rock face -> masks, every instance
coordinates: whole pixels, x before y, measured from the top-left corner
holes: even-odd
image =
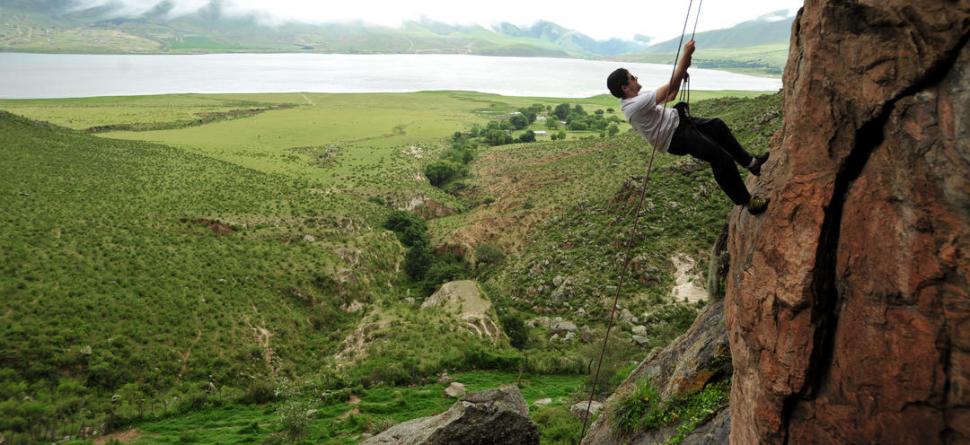
[[[498,389],[469,394],[455,404],[447,411],[439,415],[417,419],[396,425],[380,434],[363,441],[362,445],[473,445],[512,444],[535,445],[539,444],[539,436],[537,428],[528,418],[528,407],[518,388],[511,386],[504,386]]]
[[[648,379],[664,401],[675,395],[679,395],[703,389],[706,384],[731,376],[731,368],[728,340],[724,324],[724,310],[722,302],[711,302],[698,316],[687,332],[676,339],[668,346],[649,355],[617,389],[606,403],[606,408],[591,426],[582,443],[586,445],[598,444],[602,445],[623,444],[648,445],[663,443],[675,434],[676,430],[674,426],[644,432],[632,437],[616,437],[608,408],[611,402],[634,390],[639,380]],[[716,416],[710,422],[721,422],[716,426],[702,425],[690,437],[694,444],[709,443],[726,444],[729,419],[729,413]],[[704,442],[701,437],[715,437],[713,442]]]
[[[808,0],[794,23],[784,82],[784,121],[761,177],[748,183],[757,193],[771,198],[771,207],[759,218],[738,210],[732,215],[728,245],[731,261],[726,288],[726,316],[735,371],[731,396],[731,444],[970,443],[970,131],[970,1],[908,0],[860,1]]]

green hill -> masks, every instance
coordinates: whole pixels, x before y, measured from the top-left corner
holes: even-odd
[[[84,426],[135,427],[144,435],[137,443],[258,441],[291,427],[293,408],[317,410],[304,429],[305,438],[316,443],[356,443],[362,434],[447,408],[435,376],[445,370],[477,388],[519,381],[530,402],[552,396],[552,405],[532,411],[548,443],[566,443],[578,427],[567,407],[585,392],[583,371],[604,331],[609,287],[614,285],[620,243],[630,227],[627,177],[641,173],[649,148],[632,132],[603,138],[592,132],[570,131],[568,140],[477,148],[465,184],[446,193],[414,175],[446,149],[452,134],[536,102],[553,107],[562,100],[445,92],[388,95],[199,95],[0,102],[0,126],[0,212],[0,411],[0,430],[14,438],[38,438],[37,425],[53,425],[58,437],[77,435]],[[675,272],[670,256],[685,253],[701,265],[730,207],[707,171],[685,158],[659,155],[637,255],[635,280],[628,282],[622,304],[649,325],[647,345],[631,343],[628,325],[616,332],[604,392],[653,346],[665,343],[688,326],[698,306],[672,300],[669,293]],[[457,328],[446,313],[422,311],[407,299],[424,297],[404,272],[405,248],[382,224],[390,213],[417,195],[437,200],[458,213],[427,221],[434,251],[457,252],[478,265],[463,270],[463,278],[478,278],[507,331],[524,335],[514,349],[505,337],[494,343]],[[779,122],[779,95],[723,99],[695,103],[695,114],[723,116],[752,151],[762,152]],[[559,315],[588,328],[594,341],[553,339],[548,327],[534,321]],[[334,358],[356,337],[369,355],[349,362]],[[615,100],[593,98],[577,101],[591,113],[615,106]],[[133,125],[128,131],[91,134],[84,129],[122,125]],[[357,108],[370,112],[374,122],[360,124]],[[19,114],[72,126],[75,130],[23,118]],[[198,123],[186,118],[200,113],[219,117]],[[370,322],[390,324],[370,338]],[[387,116],[375,114],[371,101],[386,105]],[[257,115],[233,115],[240,109],[263,108]],[[387,131],[417,118],[401,132]],[[346,311],[356,300],[363,309]]]
[[[759,75],[781,76],[788,57],[789,38],[794,17],[787,17],[788,11],[782,10],[724,29],[696,33],[697,51],[693,57],[693,66],[701,68],[719,69]],[[654,44],[642,51],[620,55],[616,58],[623,61],[672,64],[681,39],[677,38]]]

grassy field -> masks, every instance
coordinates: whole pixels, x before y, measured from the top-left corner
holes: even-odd
[[[501,317],[565,316],[600,333],[604,324],[603,293],[615,274],[616,240],[630,221],[624,218],[623,181],[641,169],[649,148],[632,132],[609,138],[576,131],[566,140],[479,148],[470,166],[469,188],[451,195],[428,183],[422,168],[447,148],[452,134],[534,104],[580,104],[588,111],[618,107],[608,95],[579,100],[509,97],[463,92],[358,95],[312,94],[194,95],[17,101],[0,101],[0,169],[0,403],[0,432],[16,440],[32,437],[31,427],[54,421],[61,436],[106,422],[137,427],[144,443],[258,442],[285,427],[282,417],[296,403],[312,403],[317,412],[305,437],[319,443],[348,443],[400,421],[439,411],[450,405],[431,378],[448,368],[474,390],[513,381],[511,370],[523,369],[525,398],[555,397],[554,406],[532,412],[547,443],[557,443],[577,427],[562,407],[587,377],[575,374],[594,352],[590,343],[553,341],[545,327],[527,328],[527,343],[518,349],[458,335],[445,317],[418,311],[408,301],[408,279],[402,271],[404,247],[381,225],[390,212],[416,196],[433,197],[461,212],[429,221],[434,246],[495,244],[506,252],[506,260],[488,269],[473,269]],[[673,277],[668,256],[683,251],[702,260],[729,207],[708,173],[679,158],[662,155],[653,181],[668,192],[655,198],[645,219],[648,240],[636,251],[651,278],[630,282],[631,310],[650,314],[651,347],[663,344],[689,325],[696,309],[666,300]],[[778,95],[749,98],[714,99],[696,104],[695,113],[723,116],[753,152],[761,152],[778,121]],[[332,358],[363,319],[377,313],[393,314],[394,330],[372,343],[374,354],[351,369],[341,369]],[[610,365],[614,374],[649,352],[621,337]],[[551,295],[558,274],[568,278],[571,286],[557,297]],[[360,416],[339,417],[349,410],[350,392],[360,399]],[[355,300],[366,304],[363,312],[349,313],[342,309]],[[274,394],[287,388],[287,382],[298,388],[292,397]],[[143,131],[102,132],[124,124]]]
[[[310,407],[314,412],[306,425],[303,440],[309,443],[324,444],[353,444],[394,424],[415,418],[437,414],[449,408],[455,399],[442,395],[447,383],[432,383],[404,387],[382,386],[331,392],[309,392],[286,402],[255,406],[232,404],[210,407],[187,415],[142,422],[131,426],[138,436],[131,443],[138,445],[194,443],[260,443],[277,431],[286,430],[280,412],[285,410],[284,404],[295,402]],[[521,380],[516,373],[488,371],[474,371],[452,374],[454,381],[462,382],[468,391],[479,391],[498,387],[505,384],[518,384],[526,400],[530,405],[530,416],[541,423],[553,413],[560,414],[580,398],[575,389],[580,386],[583,377],[572,375],[528,376]],[[567,422],[557,421],[557,427],[574,433],[573,437],[578,436],[579,420],[574,418]],[[556,436],[562,433],[548,431],[546,443],[570,443]],[[553,400],[549,405],[537,406],[533,402],[545,398]]]

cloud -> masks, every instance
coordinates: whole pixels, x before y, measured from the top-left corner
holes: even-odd
[[[166,10],[170,17],[193,13],[216,3],[224,14],[232,16],[252,15],[267,23],[299,22],[305,23],[361,22],[375,25],[398,26],[404,21],[426,19],[452,24],[492,26],[503,21],[526,27],[540,20],[550,21],[600,39],[617,38],[632,39],[637,35],[647,36],[656,41],[678,36],[688,4],[685,0],[649,0],[627,3],[622,6],[622,14],[618,14],[618,7],[608,3],[570,2],[542,0],[491,0],[487,2],[466,2],[450,0],[360,0],[348,2],[341,0],[178,0],[72,0],[78,8],[107,7],[117,16],[135,17],[151,11]],[[734,0],[729,2],[706,2],[698,26],[698,31],[722,28],[784,8],[801,7],[802,0]]]

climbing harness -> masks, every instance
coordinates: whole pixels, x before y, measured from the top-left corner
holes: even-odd
[[[601,367],[606,352],[610,332],[614,322],[618,299],[625,283],[631,259],[631,251],[637,237],[638,233],[640,215],[650,178],[657,149],[653,147],[641,187],[641,191],[635,208],[633,225],[631,233],[626,242],[624,262],[620,272],[619,281],[616,290],[608,324],[599,358],[597,364],[587,406],[583,416],[583,425],[579,439],[580,443],[585,436],[588,424],[590,409],[596,390]],[[690,0],[682,31],[674,60],[674,67],[667,86],[672,84],[675,76],[680,54],[694,0]],[[694,37],[703,0],[699,0],[691,41]],[[663,128],[663,123],[666,116],[667,103],[665,100],[662,110],[659,128]],[[686,97],[688,101],[683,102],[689,116],[689,91]],[[689,90],[689,76],[685,75],[683,82],[687,82]]]

